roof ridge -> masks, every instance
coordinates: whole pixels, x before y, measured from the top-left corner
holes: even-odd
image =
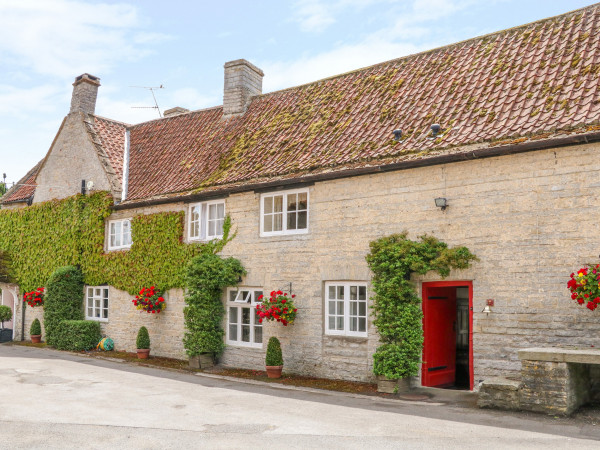
[[[600,1],[591,5],[564,13],[557,15],[548,17],[524,24],[467,39],[442,46],[407,55],[345,72],[302,84],[274,91],[253,96],[253,98],[259,98],[266,97],[284,92],[302,88],[343,77],[369,70],[375,68],[406,60],[452,48],[466,45],[467,43],[490,38],[494,36],[498,36],[504,33],[512,32],[559,18],[565,18],[569,16],[589,10],[598,8],[600,5]]]
[[[102,116],[95,114],[89,114],[89,116],[103,120],[104,120],[115,123],[116,124],[122,125],[126,127],[130,127],[132,125],[127,123],[113,119]]]
[[[203,108],[182,113],[171,116],[154,119],[130,125],[128,125],[127,129],[132,129],[139,126],[161,121],[166,120],[174,119],[182,116],[189,115],[197,113],[201,113],[217,109],[221,109],[224,107],[221,105],[217,105],[211,107]]]

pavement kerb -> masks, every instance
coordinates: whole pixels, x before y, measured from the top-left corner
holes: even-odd
[[[252,385],[283,390],[306,392],[324,395],[324,394],[338,397],[362,399],[368,399],[374,402],[382,402],[391,404],[410,405],[437,406],[443,406],[449,404],[444,402],[422,401],[410,401],[399,399],[351,393],[331,390],[321,389],[299,386],[294,386],[260,381],[202,372],[197,372],[165,367],[159,367],[148,364],[134,364],[122,359],[105,356],[59,350],[48,348],[32,347],[39,350],[46,351],[61,355],[67,354],[73,356],[83,358],[96,359],[124,364],[128,366],[149,368],[160,371],[164,371],[197,376],[206,378],[217,379],[236,383]],[[16,343],[14,345],[20,345]]]

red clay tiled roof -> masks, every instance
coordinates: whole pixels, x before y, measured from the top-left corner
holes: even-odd
[[[123,163],[125,139],[125,135],[126,129],[129,125],[99,116],[94,116],[93,126],[96,133],[100,140],[100,143],[120,183],[122,183],[123,171]]]
[[[244,116],[223,121],[220,107],[153,121],[131,127],[130,175],[128,201],[217,186],[270,180],[276,177],[295,177],[354,166],[429,157],[446,152],[456,152],[469,143],[487,147],[507,144],[518,137],[549,138],[567,132],[586,132],[582,127],[598,123],[600,111],[599,73],[600,69],[600,6],[594,5],[582,10],[363,69],[298,87],[255,97]],[[430,126],[437,122],[445,131],[441,137],[431,139]],[[400,142],[393,141],[392,130],[401,128],[405,139]]]
[[[41,160],[21,179],[17,183],[15,186],[8,190],[6,194],[1,198],[0,203],[10,203],[25,202],[31,198],[34,195],[36,187],[36,178],[43,161]]]

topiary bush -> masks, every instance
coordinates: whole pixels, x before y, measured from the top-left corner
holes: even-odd
[[[185,300],[187,305],[184,309],[186,332],[183,340],[188,356],[195,356],[204,353],[213,353],[220,356],[224,348],[222,323],[225,311],[221,298],[223,289],[228,286],[237,285],[239,277],[246,273],[240,261],[232,257],[224,259],[213,253],[205,253],[195,257],[189,262],[185,279],[187,289]]]
[[[148,331],[146,327],[142,326],[139,330],[137,335],[136,342],[136,348],[139,349],[150,349],[150,339]]]
[[[30,335],[34,336],[38,336],[42,334],[40,321],[36,318],[35,318],[30,327]]]
[[[83,320],[84,281],[83,274],[79,268],[74,266],[66,266],[58,269],[51,275],[46,284],[46,292],[44,304],[44,320],[46,335],[46,342],[50,345],[57,347],[60,333],[64,333],[64,329],[59,332],[59,326],[62,321],[67,320]]]
[[[10,307],[4,305],[0,305],[0,321],[2,324],[2,329],[4,329],[4,322],[6,321],[10,321],[12,317],[12,311]]]
[[[283,366],[283,361],[282,354],[280,342],[277,337],[271,337],[268,343],[265,361],[265,366]]]
[[[100,323],[95,321],[77,320],[64,320],[60,322],[55,330],[54,343],[54,347],[60,350],[79,351],[89,350],[95,348],[101,339],[101,332]]]

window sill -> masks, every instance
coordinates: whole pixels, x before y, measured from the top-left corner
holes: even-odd
[[[243,349],[261,350],[261,352],[263,348],[263,344],[245,344],[237,342],[227,341],[226,344],[231,347]]]
[[[94,321],[104,323],[108,323],[108,319],[103,318],[91,317],[86,317],[85,320]]]
[[[131,249],[131,246],[127,246],[123,247],[119,247],[107,248],[106,252],[123,251],[127,251]]]
[[[322,335],[327,338],[340,339],[347,339],[360,341],[364,341],[368,340],[368,334],[362,335],[358,335],[336,334],[330,334],[326,332]]]

